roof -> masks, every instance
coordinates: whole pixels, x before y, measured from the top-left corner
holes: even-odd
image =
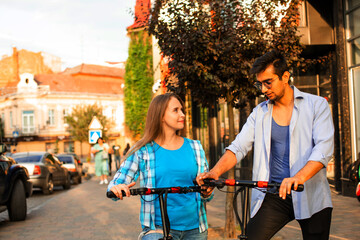
[[[86,75],[88,74],[93,75],[97,75],[113,77],[119,77],[123,78],[125,74],[125,69],[121,68],[103,66],[97,65],[86,64],[82,64],[72,68],[68,68],[63,71],[62,74],[82,74]]]
[[[135,17],[134,22],[131,26],[127,27],[127,30],[132,30],[137,28],[141,28],[146,26],[149,18],[151,5],[150,0],[136,0],[135,11]]]
[[[75,77],[71,75],[67,74],[36,74],[35,77],[35,81],[40,85],[49,85],[50,91],[53,92],[85,93],[106,94],[118,94],[122,93],[122,89],[121,85],[125,82],[120,78],[116,79],[101,78],[101,77],[96,78],[89,76],[81,76]]]

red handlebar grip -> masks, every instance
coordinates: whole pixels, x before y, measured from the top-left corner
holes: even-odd
[[[225,185],[230,186],[235,186],[235,181],[236,183],[235,179],[226,179],[225,181]]]
[[[180,187],[172,187],[171,190],[172,193],[180,193]]]
[[[264,181],[258,181],[257,186],[261,188],[267,188],[268,186],[268,182]]]

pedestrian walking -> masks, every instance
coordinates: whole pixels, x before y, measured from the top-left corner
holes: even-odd
[[[330,109],[325,98],[299,91],[296,87],[290,85],[290,75],[286,60],[280,52],[273,50],[258,58],[253,65],[251,72],[256,75],[255,85],[268,99],[255,107],[246,122],[241,131],[230,145],[219,161],[209,173],[200,174],[197,179],[201,185],[204,178],[212,178],[216,179],[234,166],[239,161],[245,157],[250,150],[254,148],[252,180],[281,183],[279,194],[265,193],[256,190],[252,191],[251,218],[247,227],[248,240],[257,239],[255,240],[269,239],[289,222],[295,219],[300,223],[303,239],[328,239],[331,221],[332,207],[331,194],[326,175],[326,168],[329,161],[332,157],[334,145],[334,129]],[[291,191],[292,186],[296,189],[299,184],[304,184],[304,192]]]
[[[121,148],[120,145],[113,145],[112,147],[115,158],[115,162],[116,170],[117,172],[120,167],[120,162],[121,158],[120,151]]]
[[[113,147],[109,148],[108,153],[108,162],[109,170],[108,175],[111,176],[112,174],[112,156],[113,152],[112,148]]]
[[[108,184],[108,182],[107,177],[109,173],[108,168],[108,158],[109,148],[108,144],[103,142],[105,141],[101,137],[97,139],[97,144],[94,145],[92,151],[95,155],[95,174],[100,177],[100,184]]]
[[[130,147],[129,143],[127,143],[125,149],[123,151],[123,155],[122,153],[123,157],[127,154],[128,150],[129,152]]]
[[[127,197],[130,196],[129,188],[135,185],[136,178],[140,175],[140,186],[150,188],[157,187],[180,186],[189,186],[193,185],[193,180],[200,173],[208,170],[208,165],[206,160],[204,151],[199,141],[192,140],[179,136],[179,132],[184,128],[185,124],[184,105],[181,99],[176,95],[172,93],[155,96],[150,104],[147,115],[144,137],[134,145],[132,149],[125,155],[125,160],[109,185],[108,190],[114,192],[118,198],[123,199],[121,191],[125,191]],[[204,202],[210,200],[212,196],[211,192],[204,193],[172,194],[167,196],[168,214],[171,228],[170,233],[174,239],[207,239],[207,220],[204,206]],[[159,200],[153,195],[146,195],[141,200],[141,206],[140,219],[143,230],[138,239],[160,239],[163,235],[161,226],[163,225],[159,205]]]

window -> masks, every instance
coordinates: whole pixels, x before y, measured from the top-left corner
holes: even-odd
[[[360,34],[360,8],[357,8],[349,13],[349,25],[350,35],[351,37],[356,36]]]
[[[67,123],[66,117],[70,114],[69,113],[68,109],[63,109],[63,119],[64,123]]]
[[[359,92],[360,88],[360,0],[349,0],[347,5],[346,18],[348,36],[347,37],[348,44],[349,60],[350,86],[351,90],[350,93],[352,96],[353,102],[353,106],[351,114],[351,127],[353,128],[352,133],[352,142],[353,160],[355,160],[358,155],[360,151],[360,112],[359,108],[360,104]]]
[[[356,67],[358,68],[353,69],[353,74],[354,94],[354,104],[355,114],[355,123],[356,129],[355,127],[356,141],[356,152],[359,153],[360,151],[360,97],[358,93],[359,93],[360,89],[360,67]]]
[[[306,5],[305,1],[303,1],[300,3],[299,10],[299,27],[307,27],[307,18],[306,9]]]
[[[351,50],[352,48],[351,57],[351,61],[353,65],[359,65],[360,63],[360,38],[358,38],[354,40],[351,43]]]
[[[115,123],[116,119],[116,109],[112,109],[112,113],[111,117],[112,121],[114,121]]]
[[[33,110],[29,110],[27,111],[23,111],[22,114],[22,132],[25,134],[30,134],[35,132],[34,114],[34,112]]]
[[[10,127],[13,128],[13,115],[11,110],[10,113]]]
[[[1,115],[1,124],[3,129],[5,129],[5,117],[3,112]]]
[[[74,151],[74,142],[72,141],[68,142],[64,142],[64,152],[69,153],[73,153]]]
[[[360,5],[360,1],[358,0],[349,0],[348,2],[349,8],[350,8]]]
[[[50,109],[48,113],[48,122],[50,126],[54,126],[55,124],[55,111],[54,109]]]

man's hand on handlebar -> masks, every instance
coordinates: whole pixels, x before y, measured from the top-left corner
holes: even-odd
[[[213,191],[214,189],[214,187],[211,187],[203,186],[204,184],[204,179],[213,179],[217,180],[218,178],[218,176],[214,173],[210,171],[211,172],[207,172],[201,173],[196,177],[196,181],[198,184],[198,185],[202,186],[203,191],[201,193],[204,198],[209,197]]]
[[[286,195],[291,193],[292,185],[294,190],[297,190],[299,184],[304,184],[304,182],[299,178],[295,176],[294,177],[286,178],[284,178],[281,184],[279,191],[279,196],[284,199],[286,199]]]
[[[121,184],[113,186],[110,190],[111,191],[121,200],[123,200],[122,190],[123,191],[124,191],[126,195],[126,197],[130,197],[130,192],[129,188],[133,187],[136,183],[134,182],[131,183],[127,185],[125,184]]]

